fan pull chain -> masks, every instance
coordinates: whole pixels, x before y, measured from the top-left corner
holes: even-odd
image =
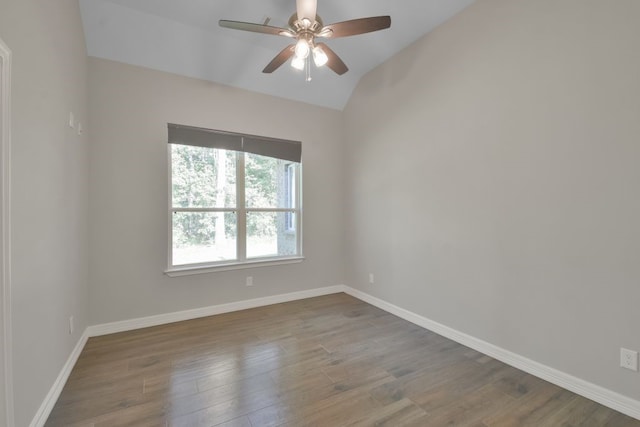
[[[310,56],[312,55],[308,55],[306,58],[305,70],[306,74],[306,82],[310,82],[312,80],[311,73],[311,67]]]

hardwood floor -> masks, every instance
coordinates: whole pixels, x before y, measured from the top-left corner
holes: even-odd
[[[463,426],[483,427],[504,426],[640,426],[640,422],[490,358],[344,294],[332,295],[89,339],[47,423],[47,426],[101,427],[128,426],[203,426],[246,427],[281,426]]]

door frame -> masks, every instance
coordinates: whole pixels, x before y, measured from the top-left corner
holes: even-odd
[[[0,290],[2,298],[2,304],[0,304],[1,326],[0,331],[3,356],[3,363],[0,367],[0,384],[4,398],[0,406],[5,408],[6,426],[14,427],[13,380],[12,343],[11,260],[11,129],[11,73],[12,53],[8,46],[0,38],[0,200],[1,204],[0,211]]]

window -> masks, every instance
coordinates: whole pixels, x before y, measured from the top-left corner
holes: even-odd
[[[301,252],[300,155],[300,143],[227,133],[178,125],[169,125],[170,191],[170,211],[171,223],[169,253],[169,270],[208,268],[301,258]]]

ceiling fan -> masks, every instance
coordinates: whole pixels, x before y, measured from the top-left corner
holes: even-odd
[[[301,70],[307,69],[307,81],[311,80],[310,75],[310,58],[313,57],[314,64],[318,67],[326,65],[337,74],[341,75],[347,72],[348,68],[338,55],[324,43],[317,43],[315,38],[336,38],[357,35],[372,32],[389,28],[391,24],[391,16],[380,16],[356,19],[330,24],[325,26],[321,18],[316,14],[317,8],[317,0],[296,0],[296,12],[290,17],[287,28],[276,27],[263,24],[224,20],[218,21],[221,27],[266,34],[283,36],[296,39],[295,43],[290,44],[274,57],[272,61],[263,69],[262,73],[272,73],[292,57],[291,66],[296,69]]]

